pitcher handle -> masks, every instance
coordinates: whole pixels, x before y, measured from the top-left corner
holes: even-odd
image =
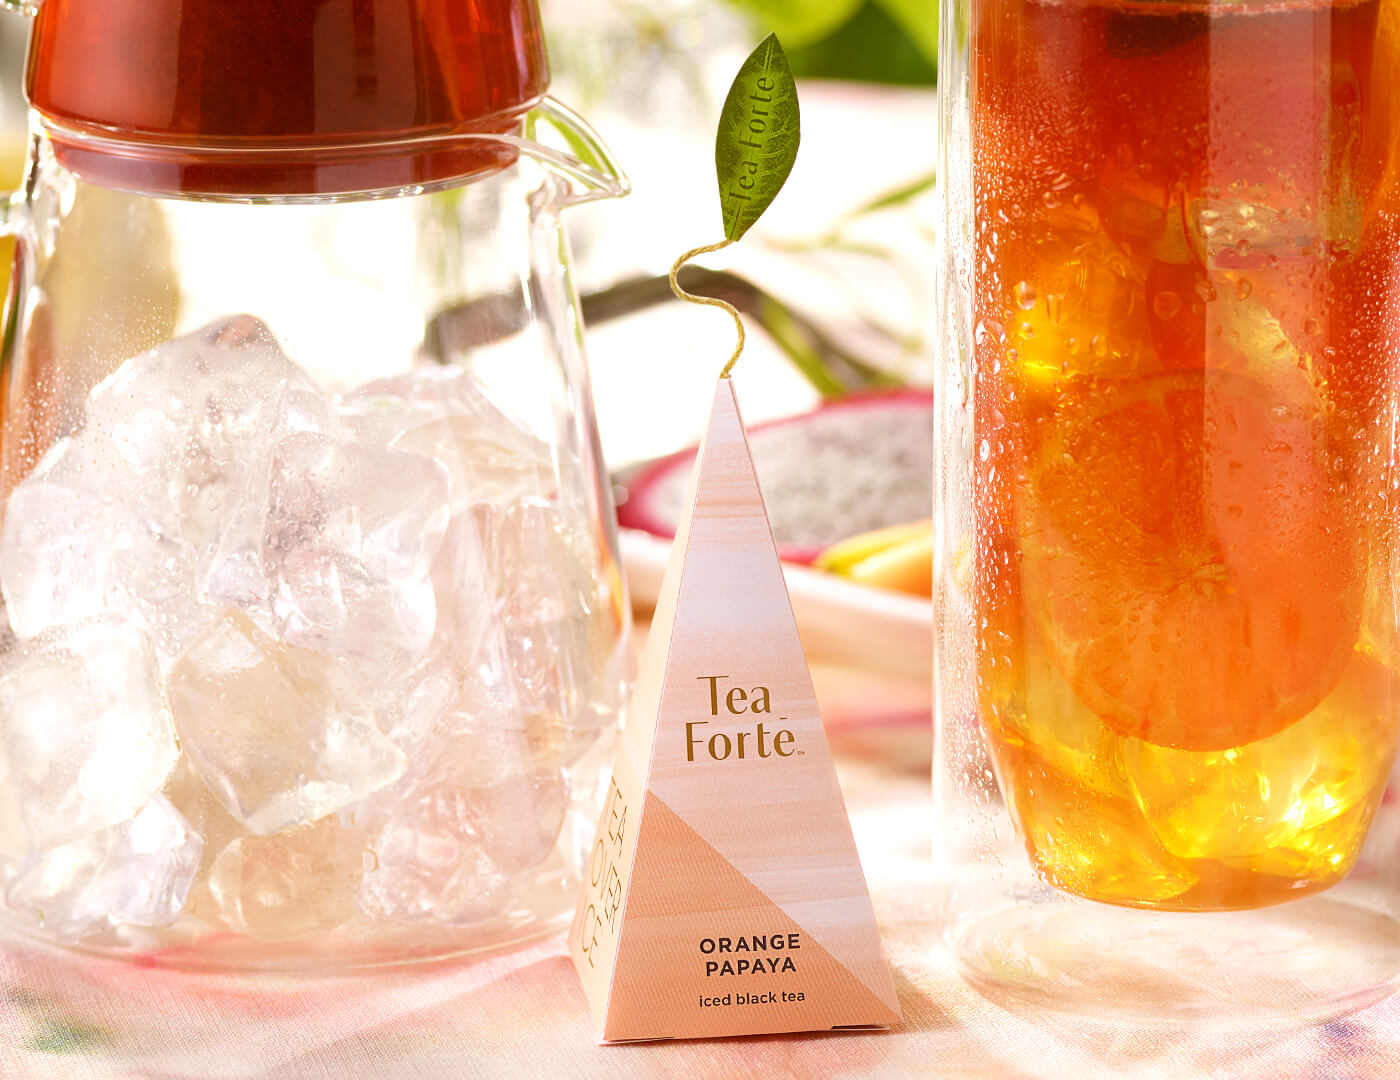
[[[523,139],[507,138],[527,154],[556,169],[577,183],[574,192],[563,205],[574,205],[600,199],[626,196],[631,190],[630,180],[599,134],[575,112],[553,98],[545,97],[525,118]],[[538,138],[546,126],[565,142],[567,151],[544,145]]]

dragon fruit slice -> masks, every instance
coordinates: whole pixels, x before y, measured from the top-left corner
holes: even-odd
[[[811,412],[755,426],[749,430],[749,440],[780,554],[789,562],[810,563],[824,550],[840,540],[877,529],[932,517],[933,396],[929,390],[902,389],[894,391],[856,395],[824,404]],[[618,510],[619,524],[667,538],[673,537],[683,507],[696,447],[642,466],[625,483],[626,498]]]

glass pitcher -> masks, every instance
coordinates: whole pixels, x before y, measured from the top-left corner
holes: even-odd
[[[491,947],[552,929],[566,914],[591,836],[629,676],[628,621],[560,210],[583,200],[626,193],[626,180],[593,132],[544,93],[547,75],[535,1],[320,4],[45,0],[32,29],[28,84],[34,119],[27,179],[4,219],[18,245],[0,352],[0,584],[7,616],[0,665],[0,920],[49,941],[171,964],[291,967],[388,964]],[[538,141],[552,131],[569,151]]]
[[[992,995],[1055,1010],[1193,1022],[1323,1018],[1376,998],[1400,972],[1400,902],[1383,864],[1354,865],[1384,795],[1397,740],[1396,420],[1400,413],[1400,251],[1394,20],[1380,14],[1393,0],[1317,3],[959,0],[944,5],[940,73],[945,227],[940,298],[935,803],[946,934],[969,978]]]

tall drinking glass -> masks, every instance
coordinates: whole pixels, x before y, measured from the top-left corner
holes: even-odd
[[[1400,964],[1393,897],[1375,873],[1349,876],[1381,801],[1397,742],[1396,362],[1400,341],[1400,132],[1396,132],[1400,6],[1391,0],[1246,2],[1127,0],[955,0],[943,8],[941,79],[945,207],[938,483],[937,830],[949,936],[971,978],[1017,997],[1082,1011],[1270,1017],[1335,1013],[1380,993]]]

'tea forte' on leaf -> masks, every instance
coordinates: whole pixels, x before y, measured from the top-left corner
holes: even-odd
[[[769,207],[792,171],[800,141],[800,116],[796,86],[787,57],[776,35],[769,35],[744,62],[730,89],[721,113],[716,143],[716,168],[726,238],[737,242]]]

